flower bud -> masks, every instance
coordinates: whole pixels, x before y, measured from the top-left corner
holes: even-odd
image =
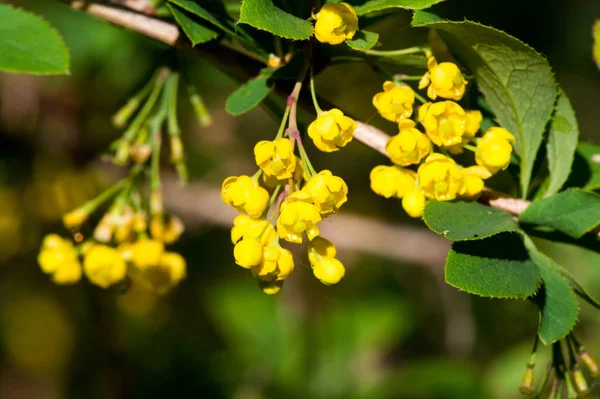
[[[418,218],[423,216],[423,212],[426,204],[426,199],[420,189],[413,189],[404,196],[402,200],[402,205],[404,209],[408,215],[414,218]]]
[[[248,237],[243,239],[236,244],[234,248],[234,257],[237,264],[245,268],[250,268],[259,265],[263,258],[263,248],[260,241],[256,238]]]
[[[281,289],[283,284],[283,280],[278,280],[266,281],[259,278],[258,283],[260,288],[263,292],[264,293],[268,295],[274,295],[278,293]]]
[[[576,366],[575,367],[573,371],[573,379],[575,386],[576,389],[580,397],[584,397],[588,395],[590,393],[588,385],[586,380],[583,374],[580,369]]]
[[[343,147],[352,140],[354,132],[357,127],[356,121],[344,115],[339,109],[334,108],[319,115],[308,127],[308,134],[318,149],[324,152],[331,152],[338,151],[339,147]]]
[[[378,111],[382,117],[393,122],[398,122],[403,119],[409,118],[412,114],[415,97],[414,91],[407,85],[400,86],[391,81],[386,81],[383,85],[383,92],[378,93],[373,97],[372,102],[374,106]]]
[[[597,377],[600,376],[600,370],[598,365],[596,362],[589,354],[585,349],[581,348],[579,352],[579,355],[581,360],[587,367],[593,377]]]
[[[86,221],[89,216],[89,210],[85,206],[76,209],[73,211],[64,215],[63,218],[63,223],[65,227],[72,230],[77,229]]]
[[[314,17],[316,21],[314,32],[318,41],[335,45],[342,43],[347,39],[351,39],[355,34],[358,29],[358,19],[355,11],[353,7],[346,3],[326,3]]]

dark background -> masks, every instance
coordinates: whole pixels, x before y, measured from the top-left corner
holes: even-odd
[[[257,398],[486,398],[515,399],[539,319],[535,307],[527,301],[487,300],[461,293],[443,283],[443,266],[447,242],[404,216],[398,201],[379,198],[368,189],[368,173],[377,164],[388,164],[384,157],[356,142],[336,154],[318,154],[309,143],[308,150],[317,169],[326,168],[345,178],[350,187],[349,204],[325,226],[330,238],[339,245],[340,258],[348,268],[345,279],[337,287],[324,287],[314,278],[302,253],[297,254],[296,270],[277,297],[264,296],[249,273],[233,264],[229,231],[230,211],[217,199],[220,182],[228,175],[254,172],[252,149],[256,141],[273,137],[279,124],[260,108],[235,119],[224,112],[224,101],[238,84],[201,59],[185,56],[193,79],[212,112],[214,125],[200,129],[182,96],[180,113],[193,183],[185,189],[175,185],[172,173],[164,173],[168,209],[182,216],[188,229],[175,248],[188,260],[188,277],[170,294],[161,298],[139,291],[102,290],[83,281],[74,286],[58,287],[40,271],[36,258],[43,235],[54,231],[67,236],[59,216],[100,192],[118,173],[98,157],[120,133],[110,125],[110,116],[141,86],[164,56],[165,47],[136,34],[119,29],[51,1],[35,0],[14,3],[43,15],[64,36],[72,56],[71,77],[40,77],[0,74],[0,398],[156,398],[160,397]],[[433,8],[439,14],[453,20],[469,19],[507,31],[546,55],[577,113],[583,139],[599,139],[600,74],[591,58],[593,19],[600,17],[600,1],[477,1],[449,0]],[[392,131],[370,105],[372,95],[380,89],[378,76],[362,65],[335,66],[318,77],[316,90],[343,110]],[[548,253],[578,276],[592,295],[600,295],[600,256],[571,247],[540,243]],[[375,26],[386,48],[398,48],[425,36],[425,31],[409,28],[410,12],[400,12],[398,17]],[[584,303],[577,332],[592,353],[600,357],[600,316]],[[540,349],[537,372],[543,371],[549,350]]]

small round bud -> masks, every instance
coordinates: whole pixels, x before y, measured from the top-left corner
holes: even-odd
[[[234,248],[234,257],[237,264],[245,268],[250,268],[259,265],[262,260],[263,256],[263,248],[260,241],[256,238],[246,237],[236,244]]]

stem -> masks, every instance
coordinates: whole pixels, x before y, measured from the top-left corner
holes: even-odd
[[[402,74],[396,74],[395,76],[394,74],[394,79],[398,81],[417,81],[421,80],[423,76],[410,76]]]
[[[297,119],[296,115],[298,98],[301,90],[303,81],[306,75],[308,68],[308,57],[290,95],[288,96],[286,106],[282,120],[277,134],[276,139],[278,139],[282,137],[285,130],[285,126],[289,115],[289,126],[297,130]]]
[[[279,184],[275,189],[270,198],[269,203],[269,204],[263,213],[262,217],[266,218],[269,213],[273,207],[274,204],[277,199],[280,192],[283,186],[283,184]]]
[[[152,149],[151,162],[151,191],[159,191],[161,187],[160,176],[160,153],[162,140],[161,133],[161,127],[167,117],[169,105],[170,95],[174,81],[174,75],[169,75],[166,80],[165,89],[162,94],[161,101],[157,112],[150,122],[150,136]]]
[[[192,83],[187,83],[187,89],[190,102],[198,119],[200,126],[205,127],[209,126],[212,122],[212,118],[201,96],[197,91],[195,87]]]
[[[321,114],[323,112],[321,108],[319,107],[316,95],[314,80],[313,68],[311,66],[310,71],[310,88],[312,100],[315,109],[317,113],[317,114]]]
[[[428,101],[427,99],[415,91],[414,92],[415,98],[418,100],[423,104],[427,103]]]
[[[170,78],[169,87],[165,89],[168,91],[167,96],[169,97],[168,104],[167,118],[168,120],[168,132],[170,136],[180,136],[181,130],[178,122],[177,115],[178,86],[180,77],[179,73],[172,73]]]
[[[153,73],[152,76],[142,89],[132,96],[123,107],[116,112],[112,119],[113,124],[118,128],[122,128],[126,125],[130,118],[133,114],[138,108],[141,102],[151,93],[157,79],[159,75],[160,70],[156,69]]]
[[[277,55],[281,60],[283,63],[284,55],[281,39],[279,36],[275,36],[274,38],[275,44],[275,50]]]
[[[391,57],[401,55],[405,55],[418,53],[426,51],[426,47],[418,46],[413,47],[409,48],[394,50],[390,50],[386,51],[382,50],[376,50],[370,49],[362,51],[366,54],[384,57]]]
[[[163,87],[165,81],[169,74],[168,68],[162,67],[157,78],[154,83],[152,91],[148,99],[142,109],[134,119],[127,130],[124,133],[122,139],[130,142],[135,136],[143,124],[147,119],[150,113],[154,107]]]

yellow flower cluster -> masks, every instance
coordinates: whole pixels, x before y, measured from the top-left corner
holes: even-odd
[[[54,281],[59,284],[70,284],[78,282],[84,273],[91,283],[105,289],[129,279],[133,283],[159,294],[164,294],[180,282],[186,276],[186,263],[183,257],[177,253],[165,251],[164,243],[171,243],[177,240],[183,231],[183,224],[177,217],[160,215],[154,215],[149,228],[152,239],[147,237],[148,225],[146,214],[142,211],[134,212],[132,207],[117,200],[111,208],[102,218],[94,230],[93,238],[84,242],[76,247],[68,240],[52,233],[44,239],[38,259],[41,269],[46,273],[51,274]],[[74,223],[72,217],[68,214],[63,219],[66,226],[70,228],[81,225],[81,219]],[[71,214],[78,215],[77,209]]]
[[[424,133],[418,130],[414,121],[409,119],[413,113],[415,93],[409,86],[400,82],[385,81],[383,91],[374,95],[373,104],[383,118],[398,123],[398,133],[387,141],[386,150],[394,166],[378,165],[370,173],[371,188],[374,192],[386,198],[396,197],[402,199],[402,207],[411,217],[421,217],[427,200],[450,201],[456,199],[475,199],[484,188],[484,181],[500,170],[506,169],[511,159],[514,136],[504,128],[492,127],[480,138],[476,137],[483,119],[480,111],[466,111],[456,102],[462,98],[467,83],[456,64],[448,62],[438,64],[434,57],[429,57],[428,70],[422,78],[419,85],[420,90],[428,87],[427,94],[432,99],[439,97],[450,99],[445,101],[423,103],[418,110],[418,120],[423,127]],[[458,164],[450,156],[462,153],[465,148],[475,152],[475,166],[464,167]]]
[[[299,137],[295,137],[288,131],[294,141],[280,133],[273,141],[259,141],[254,148],[255,160],[259,170],[253,177],[243,176],[226,178],[222,186],[221,195],[224,202],[241,213],[235,218],[230,237],[234,246],[234,258],[237,265],[250,270],[264,292],[271,295],[277,293],[294,269],[294,260],[290,251],[281,246],[280,240],[301,245],[307,237],[309,244],[309,259],[315,276],[326,285],[334,285],[344,276],[344,268],[341,262],[335,258],[335,246],[320,236],[318,223],[336,213],[347,200],[348,188],[344,180],[328,170],[316,172],[310,162]],[[343,114],[341,110],[333,109],[326,112],[321,112],[308,128],[308,133],[317,148],[326,152],[337,151],[351,140],[357,125],[355,121]],[[295,155],[296,143],[301,157]]]

